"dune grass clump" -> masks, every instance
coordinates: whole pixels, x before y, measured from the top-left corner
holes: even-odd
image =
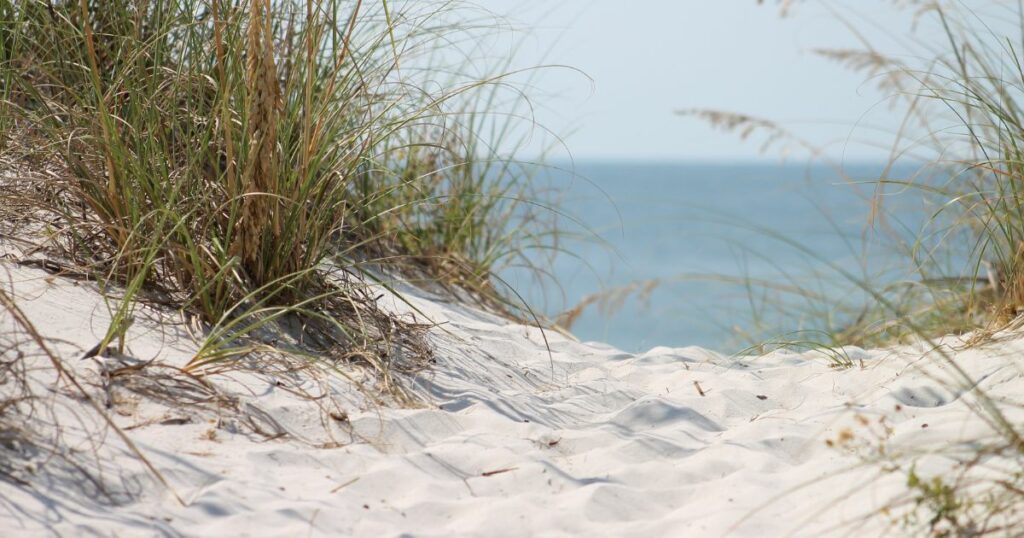
[[[916,0],[894,4],[913,13],[915,28],[927,27],[940,38],[931,42],[895,39],[910,48],[897,55],[885,54],[856,31],[862,12],[844,19],[864,48],[820,49],[813,52],[863,75],[886,96],[890,112],[903,115],[897,131],[883,141],[873,132],[866,143],[889,151],[890,159],[879,178],[847,177],[841,163],[829,162],[827,145],[807,141],[780,123],[740,113],[697,109],[680,111],[744,138],[762,138],[762,149],[796,148],[833,167],[852,188],[869,189],[867,234],[902,255],[905,267],[878,276],[865,269],[875,260],[863,257],[859,263],[838,263],[777,232],[747,226],[824,269],[815,280],[783,271],[784,282],[715,276],[755,291],[780,319],[797,322],[812,316],[825,325],[812,330],[786,334],[764,343],[756,342],[748,351],[761,352],[779,347],[803,350],[848,345],[875,346],[906,342],[925,343],[929,360],[950,374],[934,381],[971,397],[963,401],[990,430],[990,435],[926,447],[904,454],[885,453],[864,462],[906,477],[906,492],[883,512],[904,533],[925,536],[1017,536],[1024,525],[1024,484],[1020,470],[1024,464],[1024,432],[1016,420],[1020,399],[993,399],[959,363],[949,346],[956,341],[965,347],[990,343],[1000,332],[1024,328],[1024,121],[1024,4],[1010,0],[973,4],[952,0]],[[821,282],[845,284],[855,291],[849,304],[841,304],[835,295],[819,293]],[[925,474],[915,464],[931,455],[951,464],[946,475]],[[798,11],[800,2],[778,1],[784,12]],[[914,199],[912,214],[893,202]],[[859,142],[855,131],[842,144]],[[832,361],[834,365],[849,366],[848,361]],[[966,339],[942,339],[950,334]]]
[[[910,177],[881,177],[871,204],[877,230],[886,230],[884,219],[891,194],[920,197],[931,208],[909,240],[896,239],[918,278],[880,287],[838,270],[869,294],[872,305],[851,329],[852,334],[897,337],[908,336],[933,344],[936,361],[954,374],[943,382],[972,395],[971,410],[992,429],[991,437],[933,449],[956,465],[947,476],[925,475],[911,462],[886,458],[880,466],[907,475],[907,496],[893,511],[905,531],[932,536],[1016,535],[1023,524],[1024,492],[1020,470],[1024,457],[1024,440],[1020,424],[1011,419],[1020,401],[994,401],[934,337],[973,332],[968,344],[984,343],[1001,330],[1020,328],[1024,305],[1024,84],[1024,6],[1016,1],[992,2],[979,6],[941,0],[906,3],[920,25],[931,25],[942,38],[936,43],[922,43],[914,55],[887,56],[865,43],[865,49],[819,50],[821,55],[869,76],[905,115],[899,131],[893,135],[890,171],[896,162],[911,160],[918,163],[918,172]]]
[[[152,303],[180,310],[200,328],[203,341],[188,364],[147,363],[137,374],[172,400],[176,381],[194,382],[204,373],[242,366],[270,374],[312,362],[351,381],[373,403],[418,404],[399,377],[424,368],[431,353],[423,334],[431,319],[400,317],[378,305],[394,278],[442,287],[463,300],[475,301],[515,317],[527,312],[496,276],[505,264],[534,264],[531,249],[545,249],[555,236],[551,213],[514,155],[524,132],[515,123],[531,121],[517,76],[472,48],[480,35],[496,31],[493,15],[459,2],[397,2],[386,0],[0,0],[0,256],[66,276],[99,282],[113,319],[103,338],[85,357],[123,348],[139,304]],[[60,375],[54,386],[68,382],[161,482],[162,478],[64,364],[1,289],[0,312],[32,336]],[[19,410],[36,401],[8,385],[1,402],[0,443],[32,442],[33,432],[18,429]],[[4,358],[0,372],[17,377],[25,360]],[[0,464],[0,478],[20,480],[17,469]],[[56,453],[62,440],[39,441]]]
[[[0,1],[0,155],[13,173],[4,184],[4,198],[33,218],[44,248],[58,252],[103,281],[118,283],[126,289],[102,348],[123,336],[140,293],[157,294],[219,328],[230,339],[262,327],[267,316],[297,315],[327,325],[344,345],[379,354],[393,321],[375,307],[372,295],[350,279],[329,277],[325,261],[351,274],[367,268],[420,275],[469,291],[467,296],[518,311],[494,283],[496,269],[547,237],[538,225],[535,207],[519,203],[535,196],[521,170],[514,168],[492,117],[515,117],[517,108],[497,104],[512,75],[497,73],[482,79],[460,74],[459,61],[444,55],[472,30],[452,22],[463,7],[452,3],[339,0],[57,0]]]
[[[942,171],[939,181],[891,181],[900,188],[908,186],[935,202],[936,211],[930,216],[928,232],[911,249],[916,266],[936,272],[935,260],[951,249],[968,261],[967,270],[953,279],[961,291],[941,309],[954,314],[945,321],[963,324],[965,320],[984,330],[975,340],[1002,329],[1019,327],[1024,307],[1024,158],[1024,70],[1021,66],[1024,6],[1017,2],[999,2],[976,11],[960,3],[934,2],[922,14],[941,26],[947,43],[926,65],[902,67],[893,71],[908,87],[918,89],[904,96],[909,118],[928,136],[918,139],[937,156],[930,165]],[[1024,503],[1020,470],[1024,452],[1020,426],[1003,415],[1016,405],[1012,402],[993,402],[980,392],[979,417],[993,425],[996,437],[974,443],[975,449],[960,460],[964,473],[956,478],[918,475],[911,466],[907,481],[917,503],[909,523],[934,535],[1003,535],[1017,532]],[[1004,472],[984,473],[989,460],[1002,461]],[[941,322],[926,328],[933,332],[947,328]]]
[[[782,271],[784,282],[715,275],[710,279],[730,281],[766,297],[763,307],[788,320],[819,319],[828,322],[811,330],[825,336],[823,344],[873,346],[948,334],[988,334],[1014,324],[1024,312],[1024,212],[1022,138],[1024,134],[1021,5],[1013,1],[991,2],[982,7],[942,0],[899,2],[897,6],[912,13],[917,28],[928,27],[940,38],[933,42],[897,41],[909,48],[897,55],[887,55],[854,31],[864,48],[818,48],[812,52],[866,77],[887,99],[878,106],[903,117],[896,132],[885,134],[852,132],[838,144],[864,144],[888,151],[890,157],[879,177],[850,177],[842,162],[831,161],[829,142],[807,140],[780,122],[736,112],[696,108],[678,111],[745,139],[760,139],[762,151],[783,149],[803,152],[816,162],[829,166],[851,189],[865,195],[869,216],[859,250],[848,238],[836,236],[849,245],[851,257],[862,256],[867,239],[883,244],[908,262],[898,269],[872,270],[870,260],[861,260],[858,270],[835,270],[836,264],[803,247],[799,240],[746,222],[740,225],[825,268],[824,274],[810,275]],[[827,285],[850,284],[855,288],[854,300],[840,305],[841,298],[819,291],[826,276],[833,278]],[[779,1],[783,12],[799,11],[799,2]],[[858,14],[842,21],[856,28]],[[909,206],[895,206],[894,201],[916,200]],[[754,344],[760,336],[754,327],[750,338]]]
[[[918,171],[910,177],[882,177],[877,183],[871,211],[879,228],[885,228],[886,200],[894,192],[921,197],[932,209],[920,228],[901,244],[919,278],[914,302],[903,302],[919,310],[912,318],[932,335],[981,329],[998,330],[1015,321],[1024,310],[1024,194],[1021,190],[1024,129],[1021,107],[1024,72],[1021,68],[1021,5],[1016,2],[994,2],[976,11],[960,2],[910,2],[918,23],[932,25],[943,40],[936,43],[922,43],[918,55],[892,58],[874,49],[822,49],[815,52],[848,68],[867,74],[905,115],[901,130],[894,135],[888,172],[899,162],[918,163]]]

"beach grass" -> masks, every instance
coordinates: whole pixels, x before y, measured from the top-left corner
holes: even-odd
[[[424,332],[433,322],[426,316],[401,316],[379,304],[385,293],[403,300],[396,281],[412,283],[512,318],[541,321],[497,275],[507,265],[534,267],[557,242],[557,213],[530,176],[533,165],[516,160],[533,123],[524,85],[532,70],[510,72],[507,58],[497,61],[473,51],[483,36],[502,30],[499,18],[467,3],[375,0],[114,0],[0,1],[0,234],[15,247],[12,261],[99,283],[112,321],[85,358],[126,352],[131,326],[142,304],[177,310],[200,329],[198,351],[165,379],[162,362],[149,365],[146,374],[174,400],[174,386],[210,372],[242,367],[274,372],[312,362],[352,383],[372,404],[419,406],[407,382],[432,356]],[[161,484],[168,484],[62,361],[47,345],[11,298],[0,289],[0,306],[50,359],[63,384],[80,396]],[[59,454],[63,443],[0,421],[0,430]],[[16,391],[0,407],[15,413],[36,400]],[[3,365],[25,391],[16,361]]]
[[[934,536],[1003,535],[1019,527],[1023,499],[1019,469],[1024,451],[1021,428],[1004,414],[1014,404],[990,399],[938,338],[947,334],[970,335],[964,345],[983,345],[1002,332],[1019,328],[1024,298],[1024,169],[1021,165],[1024,142],[1024,72],[1020,40],[1024,32],[1024,10],[1019,2],[997,2],[984,6],[970,6],[961,2],[909,2],[918,25],[932,25],[943,39],[897,56],[883,54],[866,42],[863,49],[826,49],[816,53],[863,74],[889,96],[893,107],[904,114],[904,121],[891,142],[891,160],[882,177],[875,182],[871,201],[872,228],[892,239],[893,247],[904,253],[913,279],[882,287],[826,260],[820,260],[870,296],[860,316],[841,332],[829,336],[829,341],[882,345],[908,338],[927,343],[935,360],[953,374],[941,383],[975,394],[970,408],[995,432],[992,438],[971,440],[968,448],[951,445],[934,449],[959,463],[957,472],[947,476],[924,476],[915,467],[916,456],[880,458],[876,465],[906,474],[908,493],[902,507],[910,507],[898,522],[906,530]],[[893,195],[921,197],[927,209],[920,230],[894,230],[886,222],[886,203]],[[897,163],[916,162],[917,172],[907,178],[887,175]],[[978,472],[993,461],[1012,462],[997,473]],[[801,246],[793,239],[781,238],[798,251]]]
[[[120,287],[111,325],[98,349],[121,345],[139,300],[157,300],[178,306],[212,328],[210,340],[189,367],[196,368],[230,358],[252,348],[236,342],[284,318],[298,317],[332,335],[323,345],[342,347],[346,356],[368,357],[379,371],[397,340],[392,335],[393,318],[377,307],[365,281],[386,282],[391,274],[432,284],[517,318],[528,311],[495,276],[503,265],[532,259],[524,252],[547,248],[555,234],[550,213],[514,156],[517,119],[529,120],[523,95],[502,65],[481,66],[450,52],[474,33],[490,31],[487,16],[454,2],[199,0],[151,1],[0,1],[0,141],[4,163],[17,174],[20,188],[5,184],[4,199],[41,238],[34,251],[61,257],[102,282]]]

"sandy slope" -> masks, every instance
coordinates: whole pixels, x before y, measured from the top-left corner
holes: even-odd
[[[410,410],[374,408],[338,376],[316,384],[303,374],[225,374],[210,378],[218,388],[184,409],[149,399],[114,394],[113,415],[187,503],[183,507],[108,433],[95,459],[81,431],[104,431],[78,400],[57,394],[55,411],[34,416],[41,425],[56,420],[80,454],[72,455],[103,476],[105,495],[67,464],[23,448],[33,466],[18,471],[31,487],[0,480],[0,534],[10,536],[63,535],[312,536],[680,536],[869,535],[901,532],[883,517],[868,518],[905,487],[906,474],[879,475],[877,466],[860,464],[882,441],[890,453],[918,451],[986,433],[986,426],[966,410],[973,394],[945,387],[929,377],[946,375],[920,348],[883,351],[845,350],[856,366],[843,370],[832,369],[825,354],[776,352],[765,357],[736,360],[697,348],[657,348],[636,356],[599,344],[581,344],[549,332],[550,355],[540,332],[417,293],[414,304],[443,327],[433,331],[437,365],[417,381],[432,405]],[[49,278],[47,272],[4,266],[21,305],[64,357],[71,357],[96,343],[107,318],[106,308],[90,285]],[[982,349],[956,352],[959,361],[991,396],[1024,395],[1021,369],[1012,360],[1024,350],[1024,339],[1008,338]],[[164,313],[137,319],[126,359],[105,359],[106,368],[154,358],[173,364],[184,364],[195,347],[189,336]],[[338,406],[325,410],[293,394],[300,390],[326,393]],[[83,379],[98,380],[99,362],[68,360]],[[918,469],[937,472],[949,467],[943,458],[924,458]],[[31,374],[39,391],[54,375],[42,366]],[[847,437],[854,437],[842,447],[826,447],[826,440]],[[211,394],[219,394],[233,405],[210,405]],[[9,334],[10,320],[1,316],[0,333]],[[10,343],[3,348],[7,360],[16,352]]]

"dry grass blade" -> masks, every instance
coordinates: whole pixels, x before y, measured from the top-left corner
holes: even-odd
[[[81,384],[78,380],[65,366],[62,359],[53,352],[25,314],[14,302],[5,290],[0,289],[0,307],[6,310],[13,318],[16,324],[30,336],[33,341],[46,356],[61,379],[67,381],[96,414],[106,423],[125,444],[128,448],[149,471],[175,498],[181,505],[185,505],[184,501],[162,474],[121,428],[117,426],[103,408]]]
[[[869,79],[877,79],[877,87],[884,92],[899,91],[905,91],[909,83],[915,80],[909,75],[907,65],[876,50],[825,48],[812,49],[813,53],[830,60],[851,71],[862,74]]]
[[[801,138],[780,124],[770,120],[740,113],[711,109],[690,109],[677,111],[677,115],[694,117],[701,120],[722,131],[735,134],[743,140],[759,135],[764,137],[760,147],[762,153],[780,145],[783,153],[788,152],[794,147],[807,151],[814,158],[822,155],[822,149]]]
[[[248,157],[242,176],[243,201],[233,252],[242,258],[245,267],[257,283],[263,283],[292,269],[298,256],[291,252],[282,252],[272,259],[282,260],[285,265],[280,272],[269,270],[263,265],[267,261],[263,253],[264,244],[278,243],[281,235],[280,188],[278,170],[278,128],[281,99],[270,16],[271,0],[252,0],[247,35],[246,97],[249,104],[248,117]]]

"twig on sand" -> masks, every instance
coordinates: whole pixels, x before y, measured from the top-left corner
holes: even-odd
[[[356,477],[336,487],[329,492],[332,494],[337,493],[337,492],[346,487],[354,483],[359,480],[360,477]]]
[[[513,468],[508,468],[491,471],[481,473],[481,477],[488,477],[509,472],[519,469],[516,467],[511,467]]]

